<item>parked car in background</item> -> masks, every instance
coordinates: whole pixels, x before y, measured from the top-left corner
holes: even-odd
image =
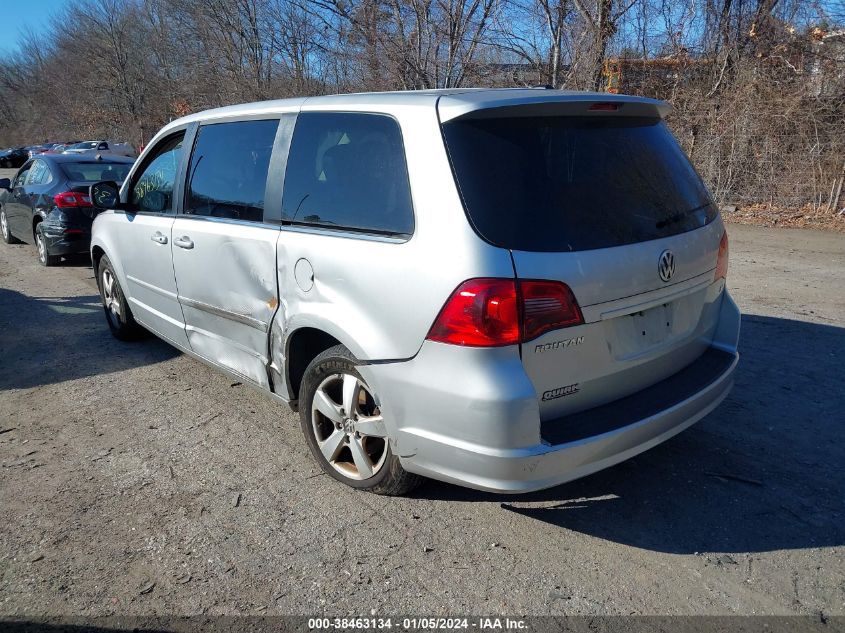
[[[49,154],[59,154],[63,152],[69,147],[78,141],[71,141],[66,143],[60,143],[54,144],[48,149],[42,153]]]
[[[19,240],[37,245],[39,261],[46,266],[58,265],[62,256],[88,253],[92,224],[95,212],[88,195],[89,184],[106,179],[120,182],[125,178],[134,161],[125,157],[113,156],[96,158],[85,156],[41,154],[26,162],[12,179],[0,179],[0,231],[5,242],[13,243]]]
[[[111,182],[91,185],[91,200],[106,210],[93,223],[92,258],[108,326],[118,339],[135,338],[142,326],[185,351],[299,409],[301,427],[314,458],[330,476],[353,487],[384,494],[407,493],[422,475],[490,491],[523,492],[549,487],[603,469],[659,444],[703,418],[730,392],[738,359],[739,311],[726,290],[728,241],[717,206],[662,119],[666,103],[619,95],[519,90],[456,90],[316,97],[221,108],[176,120],[157,133],[120,190]]]
[[[21,147],[16,148],[9,148],[0,152],[0,168],[15,168],[19,167],[28,160],[29,156],[25,148]]]
[[[49,144],[44,144],[28,146],[25,148],[28,154],[28,158],[31,158],[42,153],[46,152],[53,147],[54,144],[48,143]]]
[[[97,141],[85,141],[76,143],[71,145],[63,151],[67,154],[107,154],[125,156],[134,158],[137,155],[134,148],[129,144],[103,140]]]

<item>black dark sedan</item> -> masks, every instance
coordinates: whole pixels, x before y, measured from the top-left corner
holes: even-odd
[[[62,256],[87,253],[90,245],[91,227],[95,213],[88,194],[89,187],[92,183],[104,180],[123,182],[133,163],[133,159],[115,156],[90,157],[42,154],[26,162],[12,180],[0,178],[0,232],[5,243],[14,243],[20,240],[37,246],[39,259],[44,266],[58,265]]]
[[[19,147],[21,148],[11,148],[0,151],[0,168],[12,168],[19,167],[29,159],[29,153],[25,148]]]

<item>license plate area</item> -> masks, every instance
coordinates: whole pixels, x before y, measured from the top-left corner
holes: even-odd
[[[631,321],[630,325],[635,334],[646,347],[660,343],[670,336],[672,330],[673,312],[673,303],[666,303],[650,309],[632,314],[627,317]]]
[[[606,322],[610,331],[608,336],[611,352],[617,360],[626,360],[649,353],[688,333],[692,327],[690,310],[686,309],[687,297],[678,300],[658,305],[650,308],[614,318]]]

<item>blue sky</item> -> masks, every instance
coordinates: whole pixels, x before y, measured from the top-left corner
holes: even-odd
[[[27,29],[42,33],[49,25],[50,19],[59,12],[70,0],[0,0],[0,18],[3,24],[3,34],[0,38],[0,54],[8,53],[16,49],[21,36]],[[839,0],[820,0],[819,5],[824,9],[830,9],[841,4]]]
[[[50,18],[60,11],[68,0],[0,0],[0,14],[3,24],[3,34],[0,38],[0,52],[8,52],[15,49],[22,34],[29,27],[37,32],[43,30],[48,26]]]

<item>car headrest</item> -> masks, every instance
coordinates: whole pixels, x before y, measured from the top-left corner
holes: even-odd
[[[344,144],[334,146],[326,151],[323,158],[323,172],[328,183],[335,184],[346,182],[353,178],[356,171],[356,160],[358,153],[351,144]]]

